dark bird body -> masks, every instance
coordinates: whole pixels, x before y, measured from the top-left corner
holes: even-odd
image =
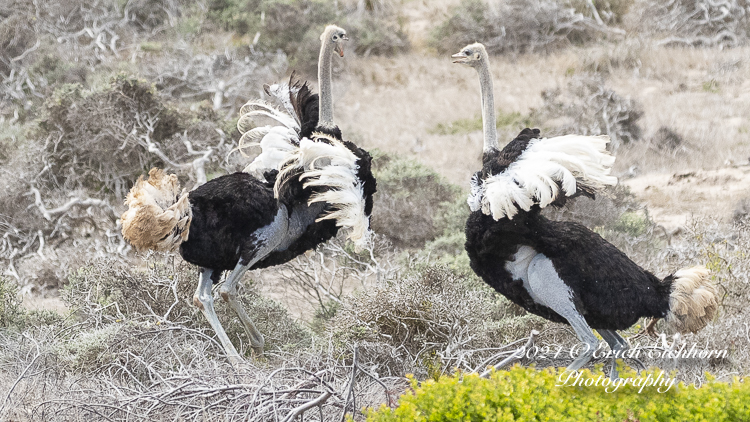
[[[252,174],[240,172],[213,179],[189,193],[180,195],[176,176],[152,168],[148,181],[140,179],[131,190],[126,201],[129,209],[122,217],[124,237],[139,249],[173,250],[178,246],[183,259],[201,267],[199,284],[192,301],[205,315],[231,360],[241,360],[213,310],[212,285],[220,281],[224,271],[232,270],[219,290],[221,296],[238,315],[250,339],[250,346],[260,354],[264,346],[263,337],[237,300],[237,286],[245,271],[283,264],[337,235],[340,226],[351,228],[350,237],[358,248],[370,238],[369,222],[376,185],[371,170],[371,155],[354,144],[341,140],[341,132],[333,122],[330,61],[333,51],[343,56],[342,42],[348,39],[344,30],[332,25],[327,27],[321,38],[320,96],[311,93],[307,85],[293,82],[266,87],[266,92],[284,107],[284,112],[264,101],[254,99],[242,107],[238,128],[243,135],[239,145],[247,138],[263,150],[247,168]],[[253,119],[260,116],[278,121],[279,126],[254,126]]]
[[[472,211],[466,223],[466,248],[472,269],[490,286],[527,311],[552,321],[570,325],[587,348],[569,365],[568,370],[578,370],[590,360],[598,345],[598,340],[591,329],[596,329],[618,357],[629,345],[616,331],[628,328],[644,317],[663,318],[681,332],[694,332],[704,327],[712,318],[717,308],[716,294],[706,269],[701,267],[683,269],[661,280],[635,263],[619,250],[596,233],[576,222],[549,220],[540,213],[545,206],[562,206],[569,199],[579,196],[594,198],[597,188],[618,183],[609,173],[615,159],[606,151],[607,137],[571,135],[542,139],[538,129],[525,129],[501,150],[498,146],[494,113],[492,81],[485,47],[478,43],[467,46],[454,56],[455,61],[475,68],[479,74],[482,99],[484,142],[483,167],[472,179],[468,203]],[[615,361],[609,377],[617,378]]]
[[[515,279],[508,269],[520,247],[527,246],[551,260],[558,275],[571,290],[576,308],[592,329],[622,330],[631,327],[641,317],[665,318],[669,309],[669,294],[671,290],[671,278],[662,281],[649,272],[642,269],[617,248],[584,226],[574,222],[551,221],[540,214],[541,210],[537,207],[530,212],[517,216],[512,220],[505,219],[497,221],[479,211],[471,213],[466,225],[466,249],[471,261],[471,267],[486,283],[515,303],[530,312],[552,321],[569,324],[567,320],[548,307],[534,301],[521,279]]]

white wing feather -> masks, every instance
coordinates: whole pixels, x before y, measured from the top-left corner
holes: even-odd
[[[240,111],[240,117],[237,124],[238,131],[242,134],[237,149],[246,156],[245,150],[251,147],[260,146],[261,152],[243,171],[251,174],[261,180],[265,180],[263,174],[270,170],[281,170],[281,166],[289,157],[290,152],[297,148],[299,141],[300,124],[290,101],[290,92],[295,88],[290,88],[288,84],[275,84],[267,88],[268,93],[284,107],[283,111],[269,103],[261,100],[252,100],[243,105]],[[276,121],[280,125],[255,127],[256,118],[266,118]]]
[[[555,201],[561,193],[566,196],[572,196],[577,192],[579,183],[596,190],[606,185],[617,185],[617,178],[609,175],[615,159],[605,148],[610,139],[606,136],[591,136],[568,135],[557,137],[532,140],[522,154],[500,174],[490,176],[481,182],[472,180],[472,192],[469,198],[469,204],[473,211],[481,208],[482,212],[498,220],[504,217],[511,219],[521,210],[527,211],[536,204],[543,208]]]
[[[367,245],[371,238],[371,231],[369,227],[369,218],[365,212],[365,201],[362,182],[357,176],[357,156],[339,141],[321,134],[314,134],[315,141],[304,137],[298,148],[289,156],[277,178],[275,189],[277,197],[281,186],[289,175],[300,172],[305,187],[324,187],[324,191],[315,194],[310,198],[309,203],[324,202],[331,205],[334,210],[321,216],[317,220],[335,219],[337,226],[349,229],[348,238],[352,240],[358,250]]]

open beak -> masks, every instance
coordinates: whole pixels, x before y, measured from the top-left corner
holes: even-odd
[[[451,57],[453,60],[454,58],[453,63],[465,63],[468,57],[463,53],[461,52],[451,56]]]
[[[334,48],[334,49],[339,55],[340,57],[344,57],[344,51],[342,42],[337,42]],[[342,35],[341,38],[342,41],[348,41],[349,39],[347,35]]]

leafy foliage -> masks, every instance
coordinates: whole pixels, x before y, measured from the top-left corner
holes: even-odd
[[[121,74],[111,79],[109,87],[99,90],[85,91],[80,85],[70,84],[62,85],[45,104],[45,116],[39,125],[39,137],[47,137],[56,141],[46,143],[45,158],[51,171],[46,173],[45,180],[68,189],[84,188],[98,193],[113,194],[119,201],[123,199],[133,181],[153,166],[163,167],[171,162],[180,162],[191,159],[184,142],[189,142],[199,149],[221,144],[220,136],[215,130],[217,124],[210,113],[199,114],[178,109],[162,99],[153,86],[146,81]],[[152,153],[154,147],[166,151],[162,158]]]
[[[372,224],[373,230],[388,237],[397,247],[418,247],[442,234],[449,223],[443,219],[443,216],[456,214],[449,212],[461,193],[461,189],[447,182],[433,170],[412,160],[383,154],[376,157],[373,163],[373,171],[378,181],[378,189],[375,200],[378,205],[373,211]]]
[[[394,22],[392,11],[366,4],[364,8],[348,6],[343,1],[340,9],[335,8],[338,2],[318,0],[213,0],[209,6],[209,16],[225,28],[241,34],[248,34],[254,37],[254,46],[262,51],[273,52],[280,49],[289,57],[292,68],[314,74],[318,58],[319,36],[325,25],[334,23],[346,29],[351,36],[352,49],[359,54],[389,55],[409,50],[409,42],[406,34],[398,24]]]
[[[18,325],[24,317],[24,311],[21,305],[21,301],[16,284],[12,281],[4,276],[0,276],[0,328],[6,328]]]
[[[402,396],[399,407],[393,410],[383,406],[378,410],[369,412],[368,421],[373,422],[465,420],[479,421],[552,420],[562,422],[595,421],[666,421],[670,420],[711,421],[742,421],[750,419],[750,408],[746,405],[750,397],[750,383],[736,378],[731,383],[711,381],[696,389],[681,383],[662,393],[657,392],[655,387],[646,387],[639,393],[640,386],[624,385],[608,394],[602,386],[569,386],[562,386],[569,375],[562,369],[548,368],[544,370],[516,366],[510,370],[493,372],[489,380],[481,379],[476,374],[441,378],[437,381],[428,380],[420,384],[412,380],[413,393]],[[638,374],[631,370],[620,374],[622,378],[637,377],[657,379],[660,370],[649,370]],[[580,379],[603,380],[608,376],[599,370],[590,371],[584,370]],[[671,376],[665,373],[661,378]]]

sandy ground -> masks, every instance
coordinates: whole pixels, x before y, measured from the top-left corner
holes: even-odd
[[[50,310],[62,314],[67,310],[67,308],[60,297],[42,297],[31,295],[24,295],[22,305],[29,310]]]
[[[730,221],[739,201],[750,196],[750,164],[708,170],[692,170],[662,173],[652,173],[621,181],[626,186],[646,205],[650,214],[655,221],[671,231],[683,225],[690,219],[696,217],[709,217],[726,221]]]

